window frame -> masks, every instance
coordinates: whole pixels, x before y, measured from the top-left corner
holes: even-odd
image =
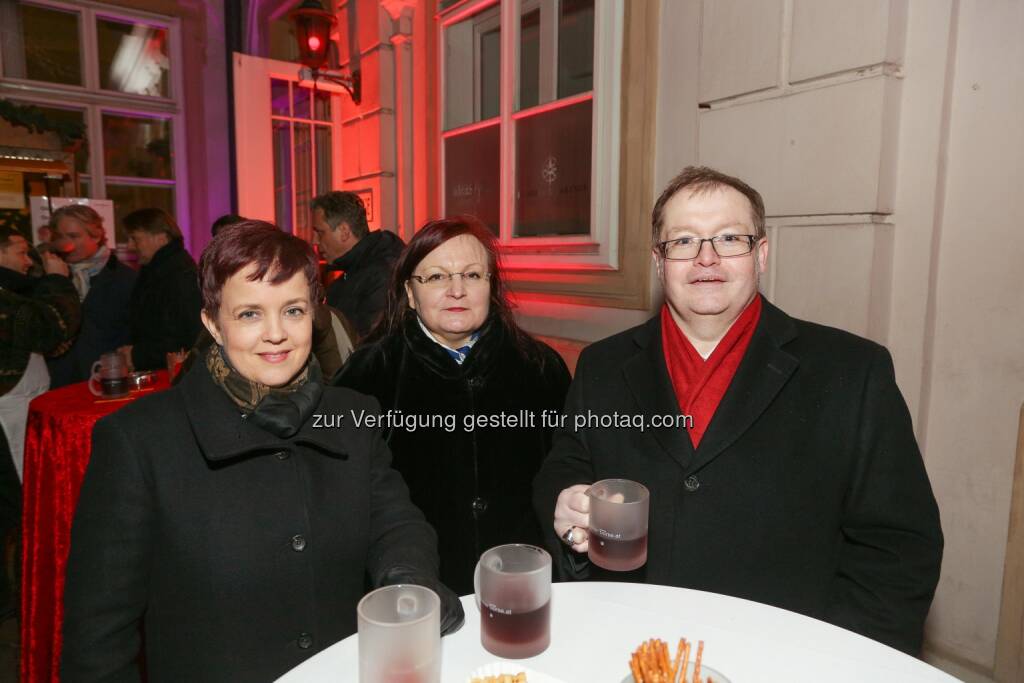
[[[70,85],[10,76],[6,73],[0,51],[0,95],[16,101],[43,106],[84,110],[84,121],[90,150],[88,170],[80,175],[89,182],[90,199],[107,199],[107,183],[123,186],[173,187],[175,215],[183,230],[187,245],[191,243],[185,111],[185,97],[181,27],[181,18],[83,0],[74,4],[57,0],[21,0],[30,4],[78,14],[80,56],[82,63],[83,85]],[[168,30],[169,97],[141,95],[105,89],[100,86],[98,38],[97,22],[102,19],[132,23],[141,23]],[[173,156],[173,180],[107,175],[104,165],[104,145],[102,121],[103,114],[162,119],[170,122]]]
[[[542,69],[545,56],[557,55],[558,17],[558,0],[464,0],[437,14],[438,84],[437,109],[438,129],[438,205],[445,214],[445,140],[451,137],[494,125],[499,125],[500,145],[499,239],[506,267],[512,270],[545,270],[566,268],[576,271],[610,271],[620,268],[619,247],[620,104],[624,30],[625,0],[596,0],[594,11],[594,83],[590,91],[516,110],[519,95],[520,31],[522,14],[537,8],[541,9],[540,52]],[[516,178],[516,124],[523,119],[588,100],[592,101],[590,234],[513,237]],[[447,97],[446,29],[498,5],[501,19],[501,57],[500,112],[498,117],[444,130]],[[557,96],[557,71],[548,85]],[[538,82],[539,100],[544,97],[545,79]],[[545,30],[544,16],[555,17]],[[547,65],[555,72],[558,62],[550,60]]]

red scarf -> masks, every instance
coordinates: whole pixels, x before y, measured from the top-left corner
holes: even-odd
[[[693,447],[697,448],[749,345],[758,321],[762,307],[761,298],[758,294],[736,320],[718,344],[707,360],[703,359],[672,317],[667,304],[663,305],[661,315],[662,341],[666,365],[682,414],[692,416],[694,426],[688,431]]]

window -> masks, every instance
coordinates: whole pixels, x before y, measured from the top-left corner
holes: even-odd
[[[330,191],[332,187],[332,101],[337,95],[321,88],[315,89],[297,82],[272,77],[270,84],[273,147],[274,191],[275,223],[285,229],[308,239],[311,233],[309,205],[314,196]]]
[[[501,240],[511,267],[563,264],[617,267],[619,76],[622,46],[623,0],[480,0],[453,4],[441,13],[441,165],[443,212],[447,215],[466,213],[480,217]]]
[[[117,242],[126,242],[120,223],[125,214],[138,208],[155,206],[173,213],[188,233],[184,164],[184,127],[178,67],[181,63],[177,19],[84,2],[72,4],[45,0],[0,2],[0,96],[40,107],[48,119],[84,123],[88,140],[76,154],[75,163],[82,196],[114,200]]]

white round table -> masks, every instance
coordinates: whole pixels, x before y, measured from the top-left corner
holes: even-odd
[[[620,683],[629,673],[629,654],[645,639],[656,637],[668,642],[672,655],[679,637],[705,641],[703,662],[729,678],[732,683],[796,682],[957,681],[952,677],[912,657],[867,638],[814,619],[758,603],[712,593],[655,585],[616,583],[584,582],[553,584],[552,603],[552,637],[550,647],[540,655],[520,661],[523,666],[568,683]],[[475,668],[499,660],[480,646],[479,614],[473,596],[462,597],[467,623],[456,633],[442,639],[442,682],[464,683]],[[358,680],[358,637],[354,635],[317,654],[279,679],[279,683],[322,683]]]

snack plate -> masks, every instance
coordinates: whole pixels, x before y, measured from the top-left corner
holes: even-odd
[[[701,671],[701,683],[706,683],[709,676],[714,683],[731,683],[730,680],[713,668],[706,666],[702,662]],[[691,661],[687,667],[686,678],[686,683],[692,680],[692,676],[694,672],[695,663]],[[634,677],[630,674],[623,679],[621,683],[635,683]],[[528,678],[528,681],[532,680]]]
[[[502,662],[493,662],[475,669],[466,679],[466,683],[471,683],[473,678],[483,678],[487,676],[498,676],[504,674],[509,674],[514,675],[521,672],[525,674],[527,683],[566,683],[561,679],[533,670],[514,662],[500,661]]]

